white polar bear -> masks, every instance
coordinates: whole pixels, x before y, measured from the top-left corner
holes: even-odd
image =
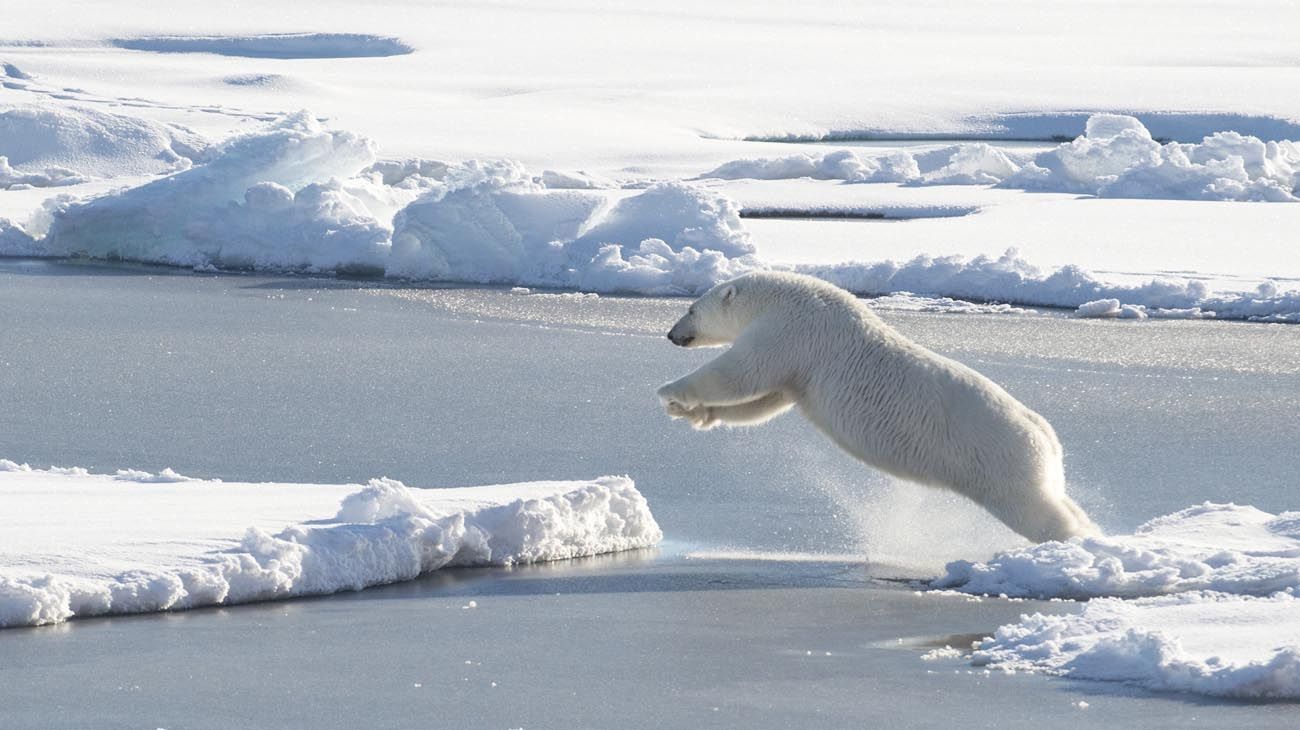
[[[885,324],[863,303],[844,290],[810,276],[759,271],[716,286],[697,300],[667,334],[672,343],[685,347],[731,346],[727,351],[686,376],[661,387],[658,393],[671,417],[687,419],[698,430],[720,424],[759,424],[796,406],[823,432],[856,458],[899,477],[929,485],[949,488],[975,501],[1015,531],[1036,542],[1100,533],[1084,511],[1065,493],[1061,446],[1050,424],[990,380],[966,366],[921,347]]]

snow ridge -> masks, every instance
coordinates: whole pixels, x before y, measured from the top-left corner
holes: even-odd
[[[1126,115],[1098,114],[1089,116],[1084,135],[1036,155],[1000,150],[986,143],[964,143],[916,153],[897,151],[876,157],[845,149],[819,154],[803,153],[780,158],[733,160],[699,176],[703,179],[788,179],[805,177],[854,183],[899,182],[911,185],[988,185],[1032,191],[1082,194],[1101,197],[1241,201],[1300,202],[1300,146],[1291,141],[1268,141],[1231,131],[1214,133],[1198,143],[1158,143],[1138,119]]]
[[[215,509],[255,514],[276,504],[301,514],[297,522],[275,532],[258,526],[236,529],[238,514],[208,535],[158,533],[175,527],[123,515],[100,536],[72,537],[89,556],[70,566],[62,542],[46,556],[18,535],[8,547],[0,540],[6,566],[0,568],[0,627],[51,624],[82,616],[163,611],[331,593],[408,580],[443,567],[532,563],[649,547],[663,538],[645,500],[628,477],[603,477],[592,481],[446,490],[413,490],[392,479],[376,479],[344,496],[332,518],[309,520],[313,504],[340,492],[341,487],[318,485],[246,485],[187,479],[167,469],[161,474],[124,470],[113,476],[92,475],[81,469],[40,470],[0,460],[0,528],[8,518],[17,520],[10,533],[32,528],[32,521],[70,518],[41,506],[76,499],[73,509],[98,510],[91,521],[131,503],[151,511],[177,505],[186,512]],[[122,492],[145,489],[143,496]]]

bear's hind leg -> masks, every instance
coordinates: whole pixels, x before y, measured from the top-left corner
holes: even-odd
[[[1004,497],[977,500],[983,507],[1009,527],[1033,542],[1064,541],[1074,537],[1086,537],[1100,535],[1100,530],[1077,504],[1065,494],[1053,495],[1045,494],[1041,489],[1035,488],[1026,493],[1006,492]]]

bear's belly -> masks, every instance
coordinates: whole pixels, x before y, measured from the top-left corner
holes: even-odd
[[[941,456],[950,450],[945,439],[937,436],[929,439],[919,439],[913,429],[900,428],[897,424],[885,422],[864,413],[863,423],[845,423],[844,414],[831,414],[800,401],[800,410],[809,421],[842,449],[859,460],[896,477],[935,486],[952,486],[956,481],[953,467]]]

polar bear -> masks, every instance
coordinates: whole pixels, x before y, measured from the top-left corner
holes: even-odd
[[[722,424],[751,425],[766,422],[796,405],[814,425],[854,457],[896,476],[924,484],[951,489],[975,501],[1015,531],[1033,541],[1062,540],[1076,536],[1100,534],[1098,528],[1064,490],[1062,448],[1050,424],[989,379],[966,366],[921,347],[884,323],[862,302],[844,290],[813,277],[784,272],[757,272],[717,285],[697,300],[667,334],[672,343],[684,347],[732,346],[690,374],[662,386],[657,392],[670,417],[685,419],[698,430]]]

